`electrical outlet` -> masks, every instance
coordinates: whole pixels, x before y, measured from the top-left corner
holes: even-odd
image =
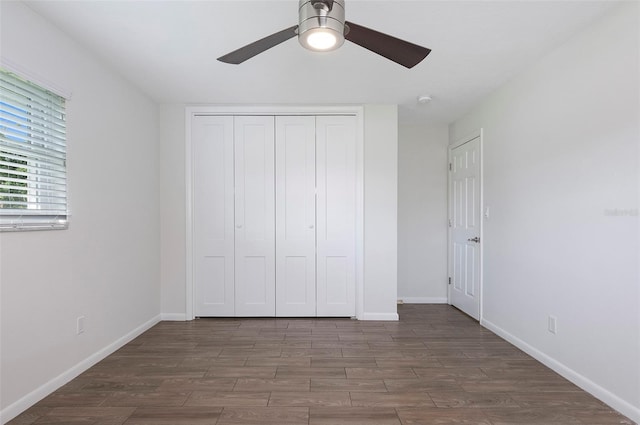
[[[553,334],[556,334],[557,332],[557,318],[554,316],[550,315],[548,318],[548,331]]]
[[[83,333],[85,330],[85,317],[83,316],[79,316],[77,319],[77,333],[78,335]]]

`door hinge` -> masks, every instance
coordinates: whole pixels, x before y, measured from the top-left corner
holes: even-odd
[[[452,223],[451,219],[448,219],[448,226],[451,227],[452,227]]]
[[[451,172],[452,168],[452,163],[449,163],[449,169]]]
[[[448,280],[448,284],[451,285],[451,277],[449,277]]]

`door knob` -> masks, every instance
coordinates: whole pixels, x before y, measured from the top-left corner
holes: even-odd
[[[468,239],[468,241],[479,243],[480,242],[480,238],[479,237],[476,237]]]

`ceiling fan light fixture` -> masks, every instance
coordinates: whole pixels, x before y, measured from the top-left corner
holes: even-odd
[[[340,47],[344,41],[344,37],[341,36],[333,30],[326,28],[315,28],[309,30],[299,37],[299,42],[306,48],[313,51],[330,51]]]
[[[330,51],[339,48],[344,42],[344,24],[345,20],[344,15],[344,0],[325,1],[319,0],[299,0],[299,15],[298,38],[300,44],[307,49],[313,51]]]

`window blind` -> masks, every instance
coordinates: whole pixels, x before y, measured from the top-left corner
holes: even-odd
[[[35,230],[55,228],[66,228],[68,212],[67,200],[66,147],[65,99],[0,68],[0,230]]]

